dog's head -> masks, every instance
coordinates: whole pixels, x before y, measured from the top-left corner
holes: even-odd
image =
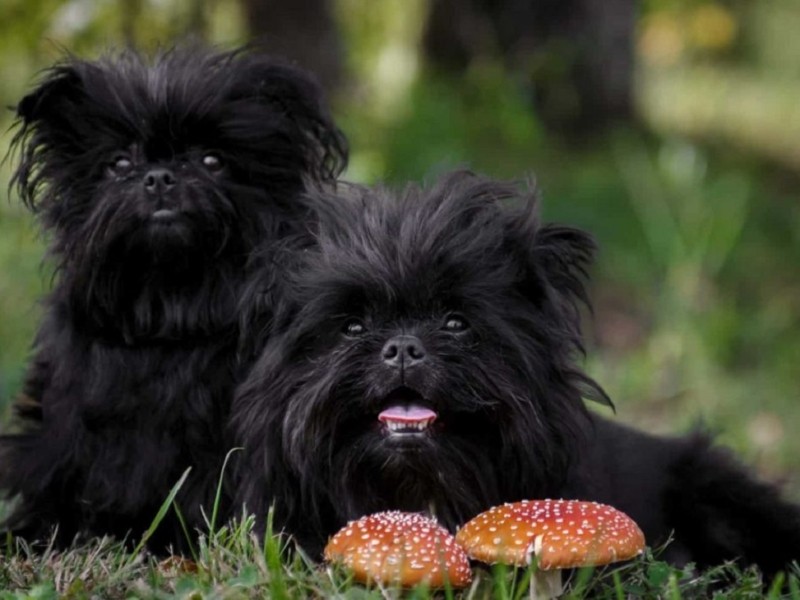
[[[188,254],[215,256],[227,248],[254,241],[293,211],[293,201],[305,178],[326,179],[336,176],[346,160],[345,143],[322,102],[319,88],[305,73],[253,52],[218,52],[190,44],[164,53],[150,61],[129,50],[91,62],[71,57],[47,71],[37,88],[19,102],[15,148],[21,156],[14,180],[24,201],[41,215],[45,227],[54,234],[54,253],[66,267],[113,253],[135,253],[138,260],[145,262],[167,256],[173,262]]]
[[[582,276],[595,248],[590,236],[576,229],[540,224],[535,195],[461,171],[443,178],[430,189],[409,188],[399,195],[355,187],[348,198],[313,197],[320,215],[316,246],[296,255],[299,263],[283,290],[291,296],[277,313],[274,334],[235,403],[235,420],[243,444],[273,481],[263,485],[277,494],[289,493],[308,515],[333,511],[340,520],[379,509],[432,510],[450,526],[499,501],[553,494],[561,483],[586,412],[581,398],[608,399],[575,363],[582,350],[578,306],[585,298]]]
[[[37,88],[18,103],[18,128],[13,147],[20,159],[13,181],[26,204],[38,214],[51,239],[51,251],[60,268],[62,288],[70,294],[73,305],[104,330],[122,330],[125,337],[160,335],[174,337],[214,328],[213,322],[233,318],[231,294],[231,279],[238,277],[252,248],[262,240],[282,235],[301,214],[297,199],[307,180],[332,180],[344,166],[347,153],[344,138],[331,120],[318,85],[304,72],[258,53],[247,51],[219,52],[197,45],[186,45],[147,59],[129,50],[91,62],[71,57],[47,71]]]

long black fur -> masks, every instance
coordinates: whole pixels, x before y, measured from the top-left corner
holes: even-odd
[[[314,247],[293,254],[271,337],[234,402],[232,424],[246,455],[238,487],[245,506],[261,517],[274,502],[277,521],[313,554],[348,520],[381,509],[431,511],[452,530],[490,505],[527,498],[566,497],[608,502],[629,514],[641,525],[651,546],[660,545],[674,532],[666,557],[677,563],[692,561],[704,566],[736,558],[772,573],[800,556],[800,509],[781,498],[776,488],[760,482],[701,434],[680,438],[658,438],[621,426],[587,411],[584,398],[611,405],[601,388],[581,370],[580,305],[588,301],[583,281],[596,247],[589,235],[576,229],[540,223],[535,194],[464,172],[447,175],[429,189],[410,187],[400,194],[355,187],[337,197],[321,193],[309,199],[321,216]],[[389,436],[376,417],[386,406],[405,403],[429,406],[439,415],[424,435]],[[383,346],[396,335],[414,336],[426,357],[402,369],[387,363]]]
[[[239,352],[238,303],[253,249],[260,243],[292,235],[306,215],[296,199],[306,180],[331,181],[342,171],[348,155],[345,140],[332,121],[316,81],[302,71],[253,51],[220,52],[194,44],[163,52],[151,61],[130,50],[92,61],[70,57],[46,72],[35,90],[19,102],[14,154],[20,160],[12,181],[47,233],[56,274],[22,396],[16,405],[16,432],[0,437],[0,488],[17,503],[5,527],[29,538],[49,538],[52,527],[58,527],[57,543],[69,543],[76,534],[140,535],[185,469],[193,469],[177,499],[190,528],[203,527],[202,507],[209,512],[229,442],[224,433],[233,388],[248,360]],[[185,542],[177,519],[170,517],[153,539],[153,548]]]

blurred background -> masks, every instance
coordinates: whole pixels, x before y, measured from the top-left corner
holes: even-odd
[[[681,432],[702,423],[768,477],[785,480],[796,499],[800,499],[800,41],[800,0],[30,0],[0,0],[0,105],[12,108],[35,80],[37,72],[68,51],[91,58],[110,46],[132,45],[152,51],[189,35],[228,47],[255,39],[315,72],[327,89],[336,115],[352,146],[352,162],[346,178],[363,182],[423,180],[454,166],[467,166],[498,177],[515,178],[534,173],[542,191],[546,218],[585,227],[595,234],[602,249],[593,276],[594,316],[587,318],[588,370],[616,401],[618,418],[658,433]],[[37,302],[50,285],[51,267],[42,259],[45,242],[13,193],[0,203],[0,408],[7,419],[9,402],[17,391],[40,310]],[[0,155],[8,149],[13,111],[0,113]],[[0,189],[6,190],[13,156],[0,169]]]

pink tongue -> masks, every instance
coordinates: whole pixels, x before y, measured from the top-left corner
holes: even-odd
[[[406,406],[396,405],[388,408],[379,414],[378,419],[382,422],[390,421],[407,423],[411,423],[429,420],[433,420],[437,417],[437,413],[428,408],[415,405]]]

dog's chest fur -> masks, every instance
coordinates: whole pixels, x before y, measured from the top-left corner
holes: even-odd
[[[39,337],[48,344],[40,349],[27,383],[29,396],[40,400],[22,411],[30,429],[23,444],[28,446],[26,472],[18,474],[19,491],[32,498],[62,498],[70,500],[38,508],[44,513],[53,515],[68,537],[75,533],[70,523],[94,524],[88,528],[125,534],[128,530],[146,528],[169,490],[190,466],[192,470],[178,497],[183,513],[195,523],[203,522],[199,506],[210,507],[227,446],[222,432],[236,375],[236,330],[221,330],[206,340],[108,343],[82,331],[54,310]],[[38,489],[45,482],[47,490]]]

